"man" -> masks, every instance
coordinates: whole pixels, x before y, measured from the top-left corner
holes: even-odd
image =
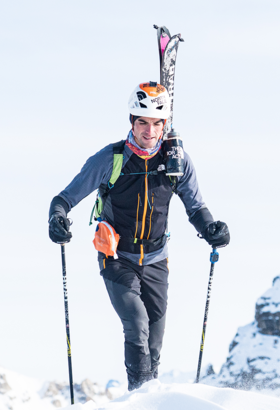
[[[100,219],[111,225],[120,236],[117,251],[117,259],[99,252],[98,259],[101,272],[112,304],[122,322],[125,336],[125,362],[128,378],[128,389],[132,390],[139,387],[145,382],[157,377],[160,354],[165,325],[168,279],[167,223],[169,203],[174,191],[184,203],[190,221],[199,233],[210,245],[218,247],[227,245],[229,241],[229,233],[226,224],[220,221],[214,222],[213,218],[203,201],[199,190],[194,168],[189,156],[185,153],[184,175],[174,180],[166,175],[161,145],[164,125],[170,114],[170,102],[166,89],[158,83],[142,83],[136,87],[129,100],[129,110],[132,127],[126,140],[116,144],[110,144],[88,159],[81,171],[74,179],[51,203],[49,225],[50,238],[57,243],[69,242],[72,236],[69,230],[68,212],[85,197],[98,188],[103,207]],[[122,165],[114,183],[110,182],[115,169],[114,153],[121,154]]]

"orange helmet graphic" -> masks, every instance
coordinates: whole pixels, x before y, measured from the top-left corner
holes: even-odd
[[[129,113],[134,116],[142,116],[151,118],[168,119],[170,112],[170,101],[168,93],[164,86],[161,85],[154,82],[141,83],[141,84],[137,86],[131,95],[128,103]]]

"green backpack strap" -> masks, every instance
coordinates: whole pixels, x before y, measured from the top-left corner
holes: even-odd
[[[123,153],[126,140],[123,140],[113,144],[113,167],[111,176],[109,181],[108,182],[108,193],[111,188],[112,188],[119,177],[120,176],[123,163]],[[96,221],[99,218],[103,209],[103,203],[98,191],[95,203],[91,213],[89,225],[93,225],[92,224],[93,216]]]
[[[112,188],[119,177],[121,172],[123,161],[123,154],[114,154],[113,163],[113,168],[112,172],[111,177],[108,184],[109,187]]]
[[[99,194],[99,190],[98,189],[96,199],[92,210],[91,213],[90,217],[89,226],[91,226],[93,222],[92,222],[94,218],[94,220],[98,220],[98,218],[100,218],[101,213],[103,209],[103,204],[101,198]]]
[[[125,144],[125,140],[121,140],[123,141],[118,142],[113,145],[113,168],[112,173],[110,179],[108,183],[108,187],[111,189],[112,188],[119,177],[120,176],[123,163],[123,152]]]

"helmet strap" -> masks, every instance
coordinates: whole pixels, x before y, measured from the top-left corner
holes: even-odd
[[[132,130],[133,136],[134,134],[134,127],[133,116],[131,113],[131,118]]]

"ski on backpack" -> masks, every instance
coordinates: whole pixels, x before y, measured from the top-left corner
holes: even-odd
[[[158,46],[160,61],[160,84],[166,88],[170,98],[170,114],[166,122],[163,135],[163,145],[162,143],[166,167],[166,175],[175,177],[184,175],[184,158],[183,143],[178,132],[175,132],[173,125],[174,85],[175,71],[175,67],[178,48],[180,41],[184,41],[179,34],[172,36],[169,31],[165,26],[159,27],[155,24],[153,28],[157,29]]]
[[[173,127],[173,111],[174,91],[174,87],[175,67],[178,48],[180,41],[185,41],[181,38],[181,34],[177,34],[172,37],[169,31],[165,26],[159,27],[155,24],[154,27],[157,31],[158,44],[160,63],[160,84],[164,86],[167,90],[171,101],[171,106],[170,115],[168,119],[165,127],[164,140],[169,131],[170,132]]]

